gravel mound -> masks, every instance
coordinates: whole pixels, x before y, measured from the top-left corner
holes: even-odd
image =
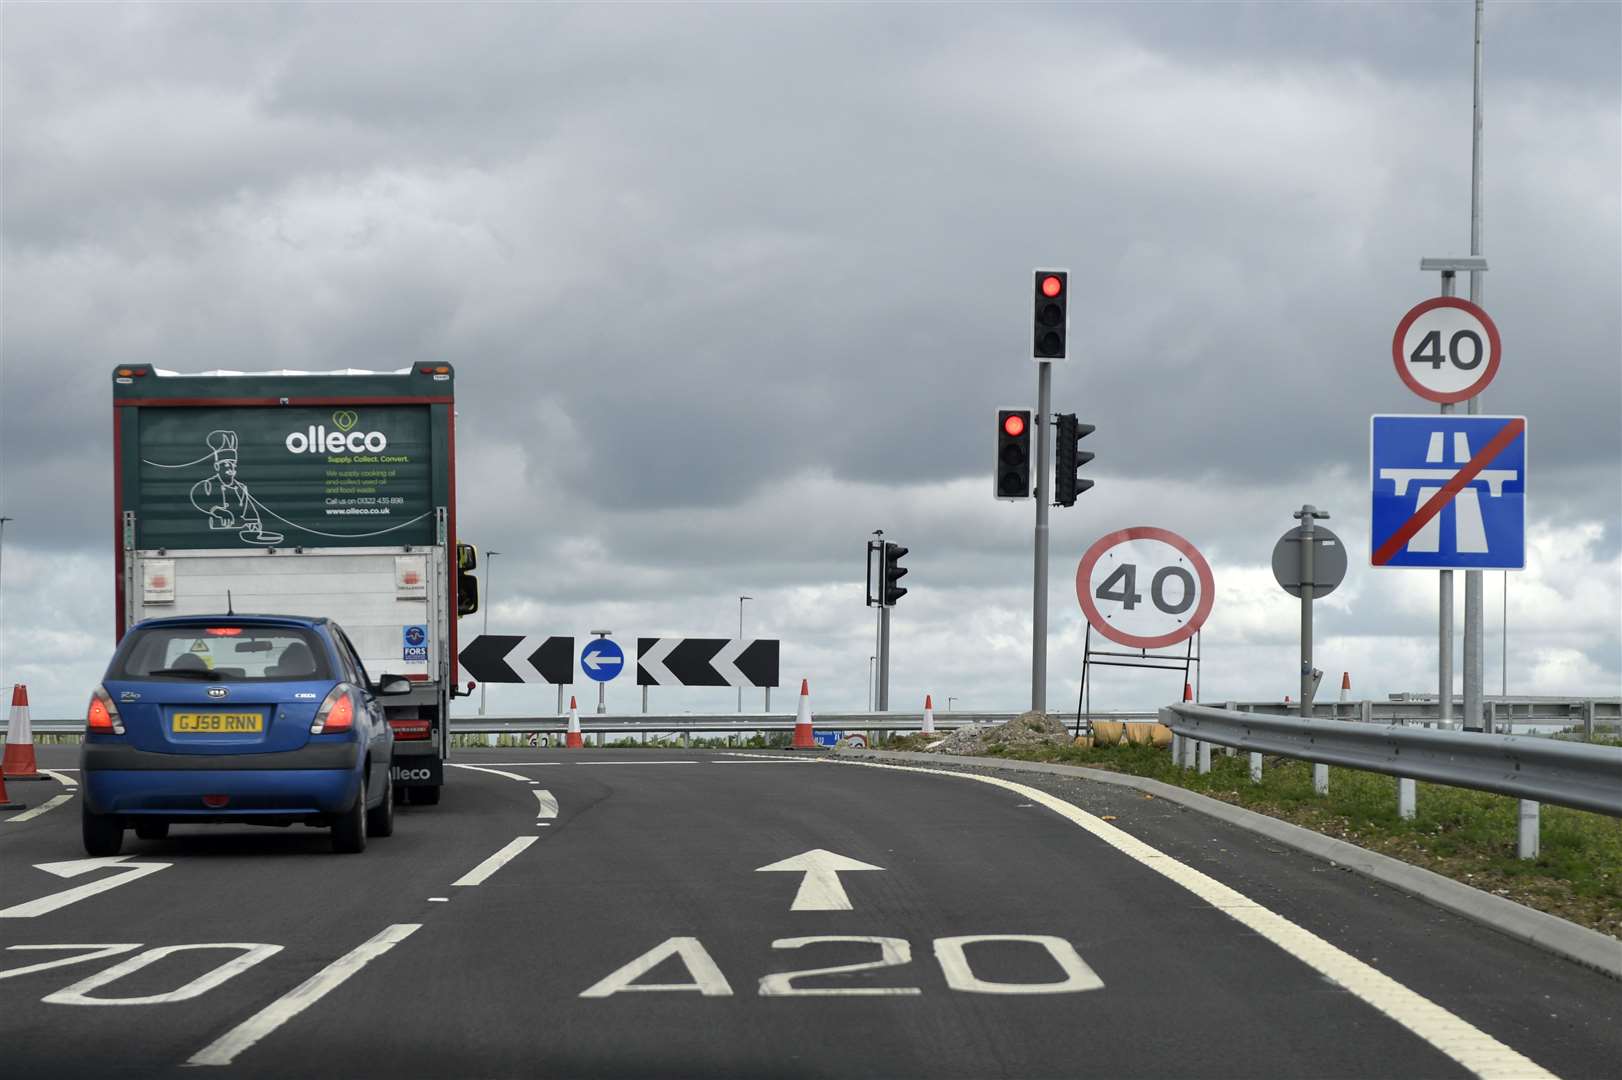
[[[1071,741],[1069,730],[1060,719],[1035,711],[1028,711],[1003,724],[990,727],[958,728],[930,748],[931,752],[963,756],[983,755],[993,746],[1013,748],[1046,745],[1068,745]]]

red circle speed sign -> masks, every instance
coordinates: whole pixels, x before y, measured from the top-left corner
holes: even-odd
[[[1482,392],[1495,376],[1500,362],[1501,346],[1498,328],[1482,308],[1468,301],[1454,297],[1435,297],[1411,308],[1397,325],[1392,344],[1392,356],[1398,375],[1411,390],[1430,401],[1447,404],[1466,400]]]
[[[1108,639],[1131,648],[1158,648],[1182,642],[1201,628],[1214,603],[1214,579],[1208,563],[1190,542],[1172,531],[1154,527],[1132,527],[1104,535],[1087,550],[1077,567],[1076,582],[1078,601],[1089,623]]]

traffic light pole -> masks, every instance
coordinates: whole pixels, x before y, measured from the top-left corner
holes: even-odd
[[[891,607],[881,604],[879,618],[879,652],[876,709],[880,712],[888,712],[889,702],[890,631],[891,617]]]
[[[1051,414],[1051,362],[1039,361],[1038,405],[1034,421],[1036,428],[1036,511],[1034,531],[1034,567],[1031,710],[1046,712],[1049,532]]]

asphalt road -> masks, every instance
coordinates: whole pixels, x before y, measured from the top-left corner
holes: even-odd
[[[584,1076],[1615,1077],[1622,1058],[1622,986],[1601,976],[1247,833],[1130,791],[1015,773],[978,780],[903,769],[698,752],[462,750],[439,807],[399,807],[396,832],[358,856],[331,855],[324,831],[178,826],[167,841],[126,840],[122,862],[83,864],[76,797],[22,821],[0,812],[0,1071],[14,1077],[229,1076],[459,1077]],[[9,785],[11,795],[35,808],[72,790],[57,780]],[[73,749],[45,747],[40,762],[72,780]]]

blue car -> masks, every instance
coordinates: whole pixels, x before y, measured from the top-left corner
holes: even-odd
[[[81,756],[83,843],[91,856],[117,855],[127,826],[143,839],[163,839],[172,823],[220,822],[331,827],[334,851],[352,853],[364,850],[368,836],[387,836],[393,831],[392,736],[378,697],[411,691],[405,677],[384,675],[374,685],[342,629],[328,619],[229,615],[153,619],[136,624],[124,637],[90,702]]]

